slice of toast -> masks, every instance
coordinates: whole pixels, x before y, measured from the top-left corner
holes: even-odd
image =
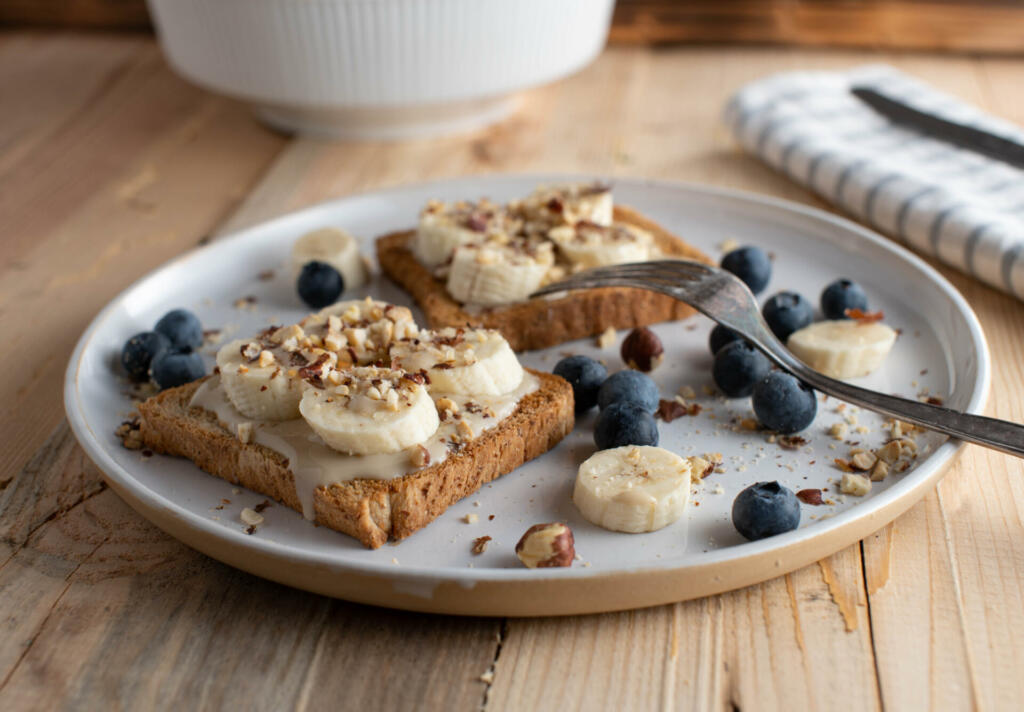
[[[601,334],[610,327],[621,329],[686,318],[696,313],[693,308],[668,296],[645,290],[626,288],[605,288],[574,292],[557,299],[537,299],[470,312],[450,296],[443,281],[434,277],[430,270],[419,262],[407,246],[415,231],[403,231],[379,237],[376,244],[378,260],[384,273],[411,295],[423,311],[431,328],[471,325],[496,329],[502,333],[515,351],[540,349],[575,339]],[[657,246],[666,257],[696,260],[710,264],[709,257],[627,206],[614,206],[614,221],[632,224],[651,233]]]
[[[401,540],[428,524],[456,502],[480,489],[483,485],[551,449],[574,428],[573,390],[565,380],[551,374],[531,371],[540,381],[539,389],[523,397],[512,414],[495,427],[478,436],[443,461],[391,480],[359,479],[317,488],[314,495],[315,522],[358,539],[365,546],[374,550],[390,539]],[[159,453],[186,457],[208,473],[271,497],[298,511],[302,510],[286,457],[257,443],[244,444],[222,426],[213,412],[188,405],[202,380],[162,392],[139,405],[143,445]]]

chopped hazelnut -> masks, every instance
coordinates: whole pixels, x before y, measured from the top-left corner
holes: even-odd
[[[430,462],[430,454],[426,447],[421,444],[419,444],[409,449],[410,461],[415,467],[422,467],[428,465]]]
[[[652,331],[645,327],[639,327],[632,330],[623,342],[620,351],[623,361],[631,368],[644,372],[652,371],[661,363],[664,357],[664,349],[660,338]]]
[[[871,469],[878,459],[873,453],[866,451],[861,451],[853,455],[850,460],[851,467],[861,471],[867,471]]]
[[[236,429],[238,440],[243,444],[248,444],[251,440],[253,429],[253,422],[242,422],[237,425]]]
[[[847,473],[843,475],[840,484],[840,489],[842,493],[857,496],[864,496],[871,490],[871,481],[863,475],[851,473]]]
[[[889,465],[883,460],[878,459],[875,463],[870,472],[870,480],[874,482],[881,481],[887,477],[889,470]]]
[[[242,522],[251,527],[256,527],[260,525],[264,522],[264,516],[249,508],[243,508],[240,514],[240,518]]]
[[[569,527],[562,523],[555,522],[535,525],[527,530],[516,545],[515,550],[517,556],[523,564],[529,568],[564,567],[571,566],[575,553],[573,536]]]
[[[615,343],[617,335],[615,328],[610,326],[597,337],[597,346],[602,349],[611,347]]]

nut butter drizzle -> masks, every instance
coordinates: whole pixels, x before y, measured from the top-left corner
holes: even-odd
[[[495,427],[514,412],[520,400],[540,386],[537,377],[525,371],[523,380],[514,391],[500,396],[464,396],[434,392],[430,393],[442,416],[440,425],[433,435],[418,446],[396,452],[361,456],[344,454],[327,447],[302,418],[279,422],[254,422],[237,411],[227,397],[216,374],[199,385],[190,402],[190,407],[198,407],[215,414],[221,425],[234,434],[245,432],[249,442],[255,442],[276,452],[287,459],[304,518],[314,520],[314,493],[319,488],[356,479],[394,479],[445,460],[450,452],[456,452],[484,432]]]

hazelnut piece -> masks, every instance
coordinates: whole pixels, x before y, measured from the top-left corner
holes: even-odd
[[[568,526],[562,523],[556,522],[533,525],[527,530],[515,547],[516,554],[523,564],[529,568],[564,567],[571,566],[575,554],[573,534]]]
[[[661,341],[655,333],[646,327],[639,327],[632,330],[621,345],[621,356],[624,362],[631,368],[644,372],[652,371],[660,364],[664,357],[664,349]]]

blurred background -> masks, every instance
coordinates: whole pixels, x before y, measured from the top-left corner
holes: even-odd
[[[1024,3],[1014,0],[619,0],[616,5],[610,39],[614,43],[759,43],[996,53],[1018,53],[1024,51]],[[0,0],[0,24],[17,26],[85,28],[100,30],[148,31],[152,25],[145,0]]]

